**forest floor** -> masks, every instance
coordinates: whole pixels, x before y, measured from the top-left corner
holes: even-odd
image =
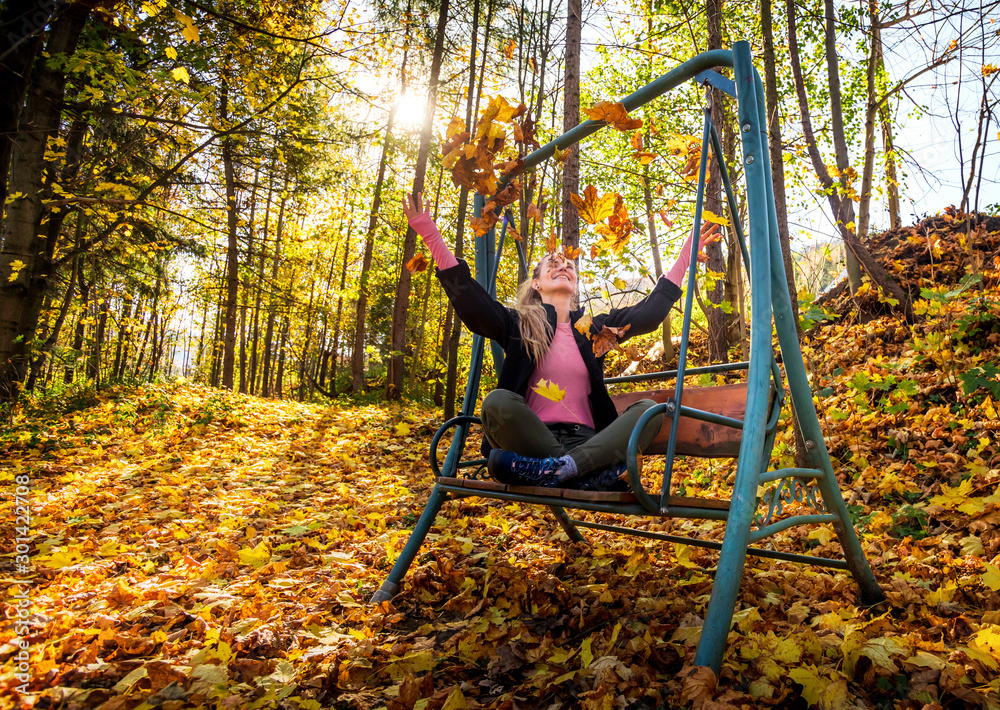
[[[469,498],[446,503],[396,599],[378,606],[367,603],[401,549],[434,484],[426,448],[441,416],[418,406],[323,406],[245,397],[186,383],[161,384],[24,403],[0,429],[0,480],[7,491],[26,484],[31,524],[17,523],[16,498],[4,497],[1,572],[8,587],[0,633],[0,707],[73,708],[374,708],[446,710],[465,708],[849,707],[880,708],[1000,707],[1000,403],[1000,296],[996,289],[1000,251],[982,254],[983,281],[964,289],[939,278],[942,264],[961,257],[960,229],[906,236],[922,240],[937,268],[911,327],[892,315],[856,319],[847,313],[815,327],[804,345],[828,446],[865,550],[889,602],[874,608],[859,608],[855,584],[845,573],[749,558],[721,675],[689,674],[718,559],[713,551],[587,530],[588,544],[572,544],[546,510]],[[733,466],[690,460],[676,473],[687,495],[726,497]],[[788,530],[774,538],[774,548],[837,558],[840,547],[828,525]],[[637,527],[722,540],[719,523],[629,521]],[[17,637],[29,645],[27,694],[19,693]],[[30,573],[15,569],[15,538],[30,537]],[[783,426],[774,463],[791,463],[790,432]],[[924,274],[915,256],[905,268],[914,279]],[[31,605],[18,608],[15,590],[24,590]],[[25,607],[28,635],[14,622]]]

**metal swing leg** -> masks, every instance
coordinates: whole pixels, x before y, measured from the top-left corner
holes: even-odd
[[[563,508],[559,506],[549,506],[550,509],[562,528],[566,533],[571,541],[579,543],[586,542],[586,538],[581,534],[579,530]]]
[[[378,603],[389,600],[398,593],[403,579],[412,563],[444,502],[447,497],[447,493],[443,492],[439,485],[435,485],[430,497],[421,515],[404,548],[396,560],[388,577],[371,598],[371,603]]]

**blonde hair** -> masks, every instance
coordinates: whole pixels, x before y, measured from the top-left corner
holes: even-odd
[[[532,282],[540,277],[542,264],[545,258],[544,256],[534,267],[530,278],[524,281],[518,289],[513,309],[519,313],[519,330],[524,346],[537,366],[547,354],[553,337],[553,330],[549,323],[540,293],[533,287]],[[574,295],[571,305],[572,310],[578,308],[578,297]]]

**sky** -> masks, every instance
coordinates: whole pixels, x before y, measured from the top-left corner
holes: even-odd
[[[893,80],[901,80],[921,68],[965,31],[962,85],[956,84],[960,67],[956,60],[909,83],[896,111],[898,126],[895,137],[896,147],[903,151],[902,168],[906,179],[902,189],[901,212],[903,224],[911,224],[961,202],[963,175],[967,175],[978,122],[978,108],[982,95],[979,70],[982,64],[1000,64],[1000,42],[996,41],[1000,26],[1000,16],[983,15],[981,23],[969,15],[921,28],[917,34],[909,24],[883,33],[886,69]],[[609,0],[603,3],[587,3],[589,10],[583,34],[583,71],[596,63],[596,45],[615,43],[615,34],[628,37],[627,23],[634,20],[621,0]],[[800,195],[793,202],[812,202],[813,208],[790,214],[790,221],[800,246],[835,238],[835,229],[824,199],[811,195]],[[1000,211],[1000,115],[996,115],[989,131],[980,193],[979,210],[995,204],[994,211]],[[872,209],[872,229],[888,228],[888,212],[884,202],[876,197]],[[860,171],[864,159],[857,147],[851,150],[851,162]],[[991,94],[994,101],[1000,92],[1000,81],[994,83]],[[851,47],[840,47],[844,57],[851,58]],[[881,134],[876,134],[877,145],[881,144]],[[817,124],[822,116],[814,116]]]

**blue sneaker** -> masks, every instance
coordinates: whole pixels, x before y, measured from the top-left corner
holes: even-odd
[[[627,464],[621,463],[583,477],[577,481],[573,487],[579,490],[606,492],[625,492],[631,490],[628,478]]]
[[[551,457],[547,458],[538,458],[519,455],[512,452],[499,449],[491,449],[488,460],[487,469],[492,478],[501,483],[511,485],[524,485],[544,487],[557,487],[561,485],[558,475],[559,469],[564,466],[564,461],[560,458]]]

